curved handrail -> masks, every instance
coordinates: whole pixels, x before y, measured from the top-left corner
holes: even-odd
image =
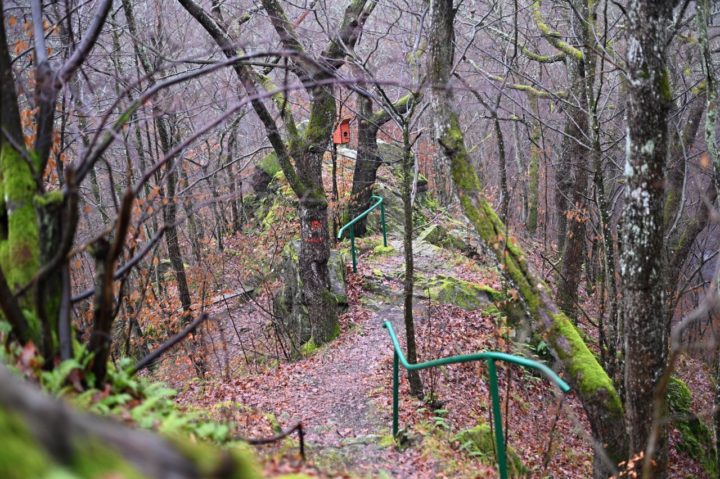
[[[384,326],[388,331],[392,341],[400,362],[405,369],[412,370],[420,370],[450,364],[481,360],[498,360],[515,364],[530,369],[534,369],[540,372],[548,379],[559,387],[564,394],[570,392],[571,387],[555,373],[552,369],[541,363],[523,357],[500,352],[490,351],[446,357],[415,364],[408,363],[404,355],[393,327],[389,321],[385,321]]]
[[[341,239],[346,229],[350,228],[351,251],[353,266],[353,272],[357,273],[357,262],[355,246],[354,224],[366,216],[372,211],[378,207],[380,207],[381,213],[381,222],[383,237],[383,245],[387,248],[387,238],[385,218],[384,201],[382,197],[373,194],[370,198],[378,201],[341,228],[338,233],[337,239]]]
[[[337,239],[341,239],[343,234],[347,228],[352,226],[361,219],[368,215],[372,211],[383,203],[384,199],[381,197],[376,195],[372,195],[370,200],[375,199],[378,201],[372,205],[366,210],[348,223],[341,228],[338,233]]]
[[[503,430],[497,374],[495,361],[504,361],[541,372],[545,377],[558,386],[563,393],[567,393],[571,390],[570,386],[548,367],[543,364],[522,357],[500,352],[491,351],[462,355],[446,357],[415,364],[408,363],[403,353],[396,334],[390,321],[385,321],[384,326],[388,331],[394,348],[393,371],[393,436],[397,436],[399,427],[399,364],[409,371],[420,370],[450,364],[481,360],[487,362],[492,404],[492,411],[495,440],[496,456],[499,474],[501,479],[507,479],[507,462]]]

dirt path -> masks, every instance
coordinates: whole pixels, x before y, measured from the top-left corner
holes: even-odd
[[[403,331],[402,284],[403,259],[400,240],[392,240],[392,253],[362,257],[360,273],[365,287],[359,297],[359,304],[351,305],[349,322],[345,324],[340,338],[321,348],[306,359],[293,363],[283,363],[263,374],[230,379],[222,384],[209,385],[204,394],[209,398],[221,397],[228,401],[264,413],[264,418],[284,428],[301,420],[305,428],[308,457],[324,473],[342,475],[350,471],[354,475],[405,477],[418,477],[417,461],[421,452],[410,450],[399,452],[391,445],[391,412],[392,350],[387,331],[383,327],[383,322],[390,319],[397,331]],[[225,354],[237,355],[237,340],[231,332],[238,326],[222,325],[232,344]],[[429,256],[419,254],[417,268],[424,271],[431,268]],[[423,469],[433,465],[424,459]],[[224,316],[233,313],[225,310]],[[243,305],[244,310],[253,305]]]
[[[293,363],[282,363],[262,374],[239,377],[205,387],[206,405],[218,398],[264,414],[262,419],[285,429],[301,420],[305,428],[308,459],[325,474],[336,475],[403,477],[431,477],[442,470],[441,460],[427,455],[423,449],[412,447],[400,452],[393,445],[391,435],[391,413],[392,350],[387,331],[382,327],[384,321],[391,320],[397,332],[403,331],[402,286],[403,271],[402,244],[396,239],[391,241],[392,252],[380,255],[363,255],[360,260],[360,273],[364,286],[356,304],[352,305],[340,337],[303,360]],[[420,242],[415,248],[416,271],[427,276],[440,274],[453,275],[455,265],[443,257],[443,250]],[[416,301],[416,322],[425,317],[423,301]],[[402,399],[405,407],[412,406],[412,401],[405,393]],[[250,428],[246,433],[251,436],[259,433]],[[225,354],[239,354],[230,347]],[[228,332],[233,329],[227,324],[222,327]]]

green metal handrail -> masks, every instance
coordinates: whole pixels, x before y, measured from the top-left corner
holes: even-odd
[[[396,334],[390,321],[385,321],[383,326],[387,329],[394,347],[393,374],[393,436],[397,436],[399,427],[399,362],[406,369],[411,371],[431,368],[449,364],[482,360],[487,362],[489,376],[496,450],[498,468],[501,479],[507,479],[507,463],[502,422],[497,373],[495,361],[504,361],[530,369],[534,369],[542,373],[545,377],[558,386],[563,393],[568,393],[571,388],[553,371],[548,367],[540,363],[518,356],[492,351],[447,357],[416,364],[408,363],[403,353]]]
[[[351,249],[351,253],[353,265],[353,272],[357,273],[357,264],[355,244],[354,224],[367,215],[379,206],[381,211],[381,221],[383,236],[383,243],[386,248],[387,246],[387,239],[385,218],[384,199],[381,197],[376,195],[372,195],[371,198],[377,200],[377,202],[341,228],[338,233],[337,238],[341,239],[346,229],[350,228]]]

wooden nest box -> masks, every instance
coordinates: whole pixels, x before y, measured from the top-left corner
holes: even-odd
[[[350,142],[350,129],[349,125],[350,123],[350,119],[343,119],[340,123],[336,129],[333,134],[333,140],[334,144],[346,144]]]

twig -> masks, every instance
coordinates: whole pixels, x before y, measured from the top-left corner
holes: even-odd
[[[267,438],[250,439],[238,438],[237,439],[244,441],[252,445],[262,445],[269,444],[280,441],[291,434],[296,431],[298,432],[298,437],[300,453],[302,460],[306,461],[304,439],[304,431],[302,422],[298,422],[296,425],[274,436]]]
[[[202,313],[201,315],[180,332],[170,338],[154,351],[150,353],[133,366],[129,373],[130,377],[150,365],[166,352],[178,343],[187,337],[190,333],[194,332],[199,325],[208,319],[209,315],[206,313]]]

